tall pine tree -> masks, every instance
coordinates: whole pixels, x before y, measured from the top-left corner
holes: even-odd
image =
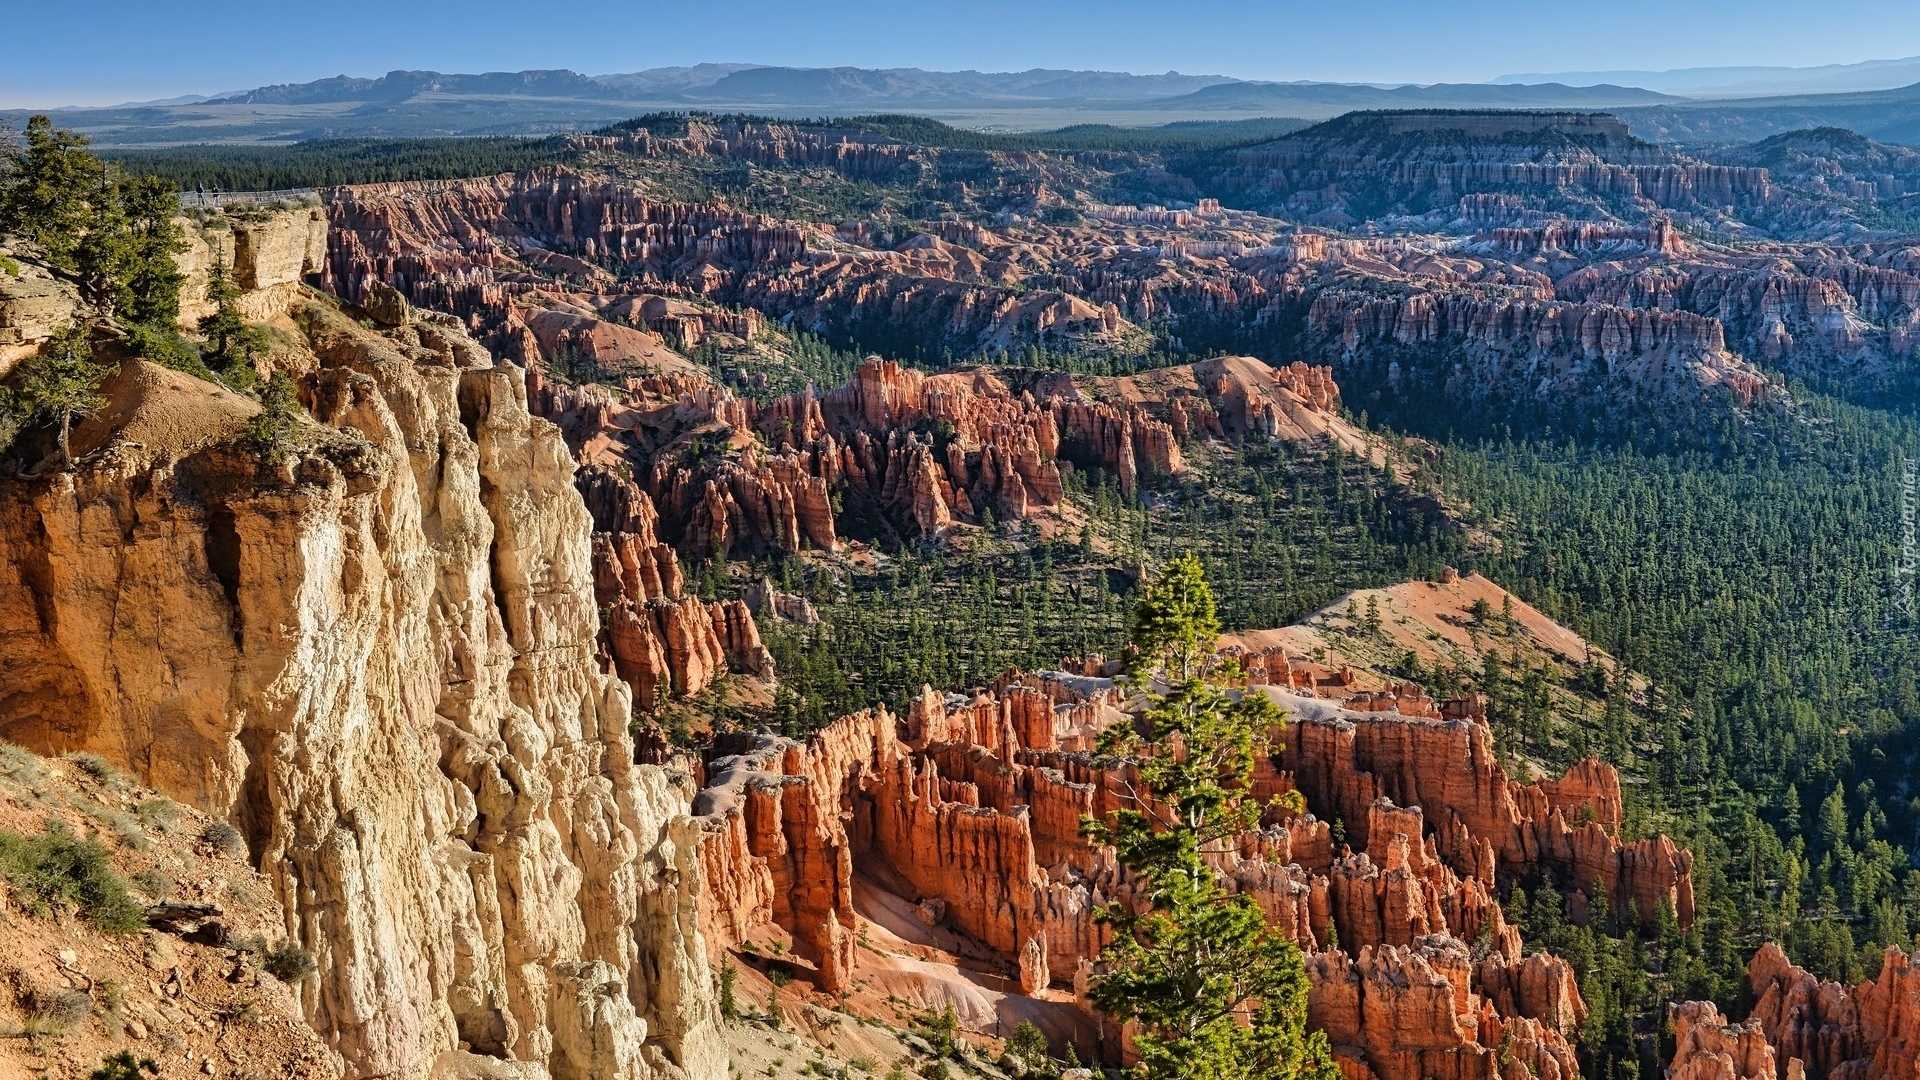
[[[1253,897],[1223,889],[1207,856],[1228,850],[1236,833],[1257,826],[1263,808],[1250,795],[1255,755],[1272,751],[1271,736],[1284,717],[1269,698],[1254,692],[1235,698],[1208,677],[1218,625],[1214,599],[1199,560],[1190,553],[1176,560],[1144,592],[1134,615],[1135,672],[1148,691],[1148,706],[1132,725],[1115,725],[1102,736],[1101,751],[1126,758],[1139,781],[1133,807],[1085,824],[1090,836],[1112,847],[1135,881],[1139,911],[1115,901],[1099,916],[1115,931],[1090,990],[1093,1002],[1115,1019],[1139,1021],[1140,1070],[1153,1080],[1330,1080],[1339,1075],[1325,1034],[1306,1031],[1307,980],[1297,946],[1270,925]]]

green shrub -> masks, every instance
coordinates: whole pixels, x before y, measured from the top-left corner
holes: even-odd
[[[719,1007],[722,1019],[729,1024],[737,1023],[739,1019],[739,1011],[735,987],[737,979],[737,969],[730,959],[724,962],[720,972],[719,982],[720,986]]]
[[[0,874],[24,897],[28,909],[39,915],[53,905],[74,905],[94,926],[111,935],[134,934],[146,925],[144,910],[129,894],[126,882],[112,869],[110,852],[95,840],[77,837],[63,825],[53,822],[37,837],[30,838],[0,829]]]
[[[262,965],[268,972],[281,981],[290,984],[299,982],[313,975],[317,970],[317,962],[311,953],[287,939],[267,950]]]
[[[29,419],[30,409],[9,387],[0,386],[0,452],[8,449]]]
[[[304,412],[299,402],[296,384],[287,374],[276,371],[261,393],[262,409],[248,423],[247,437],[261,455],[263,461],[270,465],[278,465],[298,446]]]
[[[170,831],[178,818],[180,808],[179,804],[163,796],[158,796],[143,801],[136,806],[135,812],[142,823],[161,831]]]
[[[24,748],[9,742],[0,741],[0,775],[12,780],[28,784],[36,783],[45,777],[38,757]]]
[[[1049,1060],[1050,1048],[1046,1037],[1031,1020],[1023,1020],[1015,1029],[1007,1041],[1005,1049],[1007,1055],[1019,1062],[1021,1076],[1043,1075]]]
[[[129,1051],[120,1051],[103,1059],[101,1065],[89,1076],[89,1080],[145,1080],[146,1075],[159,1076],[159,1068],[153,1060],[144,1058],[136,1060]]]
[[[141,358],[210,382],[217,382],[218,378],[203,360],[200,349],[174,327],[168,325],[141,323],[126,327],[127,345]]]
[[[246,853],[246,847],[241,833],[231,825],[223,822],[216,822],[209,825],[201,838],[218,853],[237,858]]]
[[[132,815],[108,807],[79,795],[71,795],[68,802],[112,830],[122,846],[135,850],[145,850],[149,842],[139,820]]]
[[[116,787],[123,786],[126,782],[126,776],[102,756],[91,753],[82,752],[67,755],[67,759],[83,772],[104,784]]]
[[[173,894],[176,884],[170,876],[158,869],[145,869],[132,874],[129,880],[138,890],[156,903],[166,901]]]
[[[921,1021],[921,1032],[931,1046],[935,1057],[942,1058],[957,1056],[960,1048],[960,1027],[957,1015],[950,1003],[937,1013],[928,1013]]]

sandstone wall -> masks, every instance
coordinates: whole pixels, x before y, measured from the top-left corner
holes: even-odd
[[[1434,825],[1439,854],[1467,866],[1482,867],[1490,857],[1500,869],[1518,872],[1548,868],[1572,889],[1589,890],[1598,879],[1617,904],[1630,898],[1641,919],[1651,919],[1658,903],[1667,902],[1684,926],[1693,920],[1692,856],[1663,836],[1627,844],[1617,838],[1621,806],[1617,773],[1609,766],[1585,761],[1559,781],[1522,785],[1510,780],[1493,758],[1489,730],[1483,721],[1402,717],[1396,714],[1353,714],[1341,719],[1298,719],[1289,724],[1282,763],[1312,804],[1341,817],[1353,841],[1371,848],[1369,831],[1377,798],[1421,808]]]
[[[1742,1024],[1729,1024],[1711,1002],[1683,1002],[1669,1007],[1669,1019],[1674,1031],[1675,1054],[1667,1075],[1672,1080],[1773,1080],[1777,1075],[1775,1053],[1767,1041],[1758,1021],[1753,1018]]]
[[[302,985],[302,1007],[349,1077],[424,1076],[438,1056],[465,1044],[479,1053],[545,1063],[556,1078],[722,1075],[712,1041],[713,1001],[697,917],[700,870],[686,798],[657,767],[635,766],[626,688],[597,669],[590,515],[573,487],[573,462],[556,428],[527,414],[524,373],[493,361],[444,316],[376,336],[317,306],[303,314],[320,368],[302,390],[321,426],[308,429],[308,448],[269,472],[232,440],[253,404],[165,382],[186,377],[130,364],[122,376],[162,387],[144,397],[114,385],[115,405],[75,435],[86,447],[115,446],[78,469],[5,484],[0,504],[0,665],[8,669],[0,736],[48,752],[93,750],[170,794],[233,820],[290,916],[285,932],[317,956],[322,977]]]
[[[325,267],[327,228],[325,211],[315,206],[250,214],[216,215],[203,223],[179,218],[188,247],[174,258],[188,278],[182,291],[180,325],[189,328],[213,309],[206,296],[207,273],[217,264],[226,267],[243,295],[240,302],[244,314],[253,321],[264,321],[285,310],[306,275],[317,274]]]
[[[20,361],[34,354],[56,332],[71,323],[80,307],[77,288],[37,266],[23,264],[20,276],[0,272],[0,377],[4,377]]]

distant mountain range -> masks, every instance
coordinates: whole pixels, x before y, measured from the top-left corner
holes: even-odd
[[[1619,112],[1641,137],[1678,142],[1745,142],[1801,128],[1841,126],[1887,141],[1920,143],[1920,86],[1846,93],[1697,100],[1670,88],[1743,78],[1756,85],[1774,69],[1691,69],[1685,72],[1503,77],[1494,83],[1413,85],[1249,81],[1224,76],[1037,69],[1015,73],[940,72],[917,69],[815,68],[711,63],[596,76],[558,69],[470,74],[411,70],[274,85],[203,99],[190,97],[110,107],[59,109],[60,122],[110,146],[299,141],[316,138],[539,134],[588,129],[654,110],[700,110],[794,116],[915,113],[963,126],[1032,130],[1093,122],[1145,126],[1182,121],[1282,117],[1319,121],[1351,110],[1415,108],[1606,110]],[[1783,71],[1778,84],[1793,90],[1810,81],[1900,78],[1910,64],[1920,84],[1920,59]],[[1651,88],[1635,79],[1652,73],[1671,77]],[[23,112],[0,113],[18,122]]]
[[[1822,128],[1843,128],[1885,142],[1920,147],[1920,83],[1895,89],[1839,94],[1813,94],[1718,101],[1675,101],[1647,108],[1616,110],[1636,136],[1652,141],[1697,144],[1747,143],[1786,132]]]
[[[1608,83],[1639,87],[1663,93],[1691,97],[1719,98],[1840,93],[1892,89],[1920,83],[1920,56],[1897,59],[1805,67],[1693,67],[1660,71],[1624,70],[1510,74],[1491,80],[1497,84],[1529,84],[1556,82],[1577,85]]]
[[[1213,75],[1138,75],[1114,72],[1037,69],[1016,73],[936,72],[919,69],[806,68],[711,64],[591,77],[564,70],[470,75],[398,70],[378,78],[337,77],[306,83],[269,86],[201,103],[286,105],[401,102],[420,95],[545,97],[584,100],[627,100],[708,108],[794,109],[803,108],[906,109],[916,107],[955,108],[988,106],[1059,107],[1108,105],[1217,111],[1279,110],[1313,119],[1356,108],[1427,107],[1607,107],[1676,101],[1676,97],[1627,86],[1440,84],[1430,86],[1248,81]]]
[[[920,104],[950,107],[989,104],[1132,102],[1179,95],[1237,81],[1225,76],[1145,75],[1111,72],[1038,69],[1014,73],[932,72],[919,69],[799,68],[734,64],[706,64],[591,77],[563,69],[455,75],[429,71],[394,71],[377,78],[336,77],[307,83],[270,86],[211,100],[211,104],[325,104],[402,101],[423,94],[459,96],[517,96],[672,103],[700,106],[900,106]]]
[[[1571,86],[1558,83],[1525,85],[1459,84],[1406,85],[1386,87],[1364,84],[1297,82],[1231,82],[1206,87],[1181,97],[1150,102],[1159,107],[1179,106],[1225,111],[1276,111],[1280,114],[1318,119],[1357,109],[1420,109],[1443,108],[1482,109],[1599,109],[1676,102],[1682,99],[1634,87],[1614,85]]]

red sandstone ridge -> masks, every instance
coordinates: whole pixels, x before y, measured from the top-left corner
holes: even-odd
[[[375,280],[395,286],[419,303],[457,311],[514,356],[532,350],[659,363],[661,370],[681,370],[657,332],[689,343],[690,315],[667,310],[682,297],[723,301],[810,327],[904,335],[961,354],[1055,340],[1107,348],[1138,337],[1140,325],[1172,315],[1297,323],[1305,358],[1365,377],[1366,392],[1406,397],[1494,382],[1543,397],[1654,392],[1694,401],[1702,388],[1724,390],[1735,404],[1752,404],[1767,384],[1741,357],[1885,365],[1919,334],[1911,273],[1876,253],[1791,248],[1746,253],[1683,243],[1667,221],[1622,227],[1551,220],[1533,227],[1506,226],[1459,243],[1443,238],[1334,239],[1309,233],[1241,232],[1234,241],[1195,241],[1165,227],[1093,217],[1091,227],[1000,232],[955,221],[884,247],[863,222],[832,230],[709,206],[651,201],[615,183],[549,170],[518,176],[420,185],[372,185],[329,192],[329,288],[358,301]],[[742,133],[729,154],[779,153],[774,133]],[[1448,353],[1448,363],[1422,371],[1435,348]],[[645,294],[628,292],[622,280],[645,282]]]
[[[1758,1021],[1751,1019],[1742,1024],[1729,1024],[1714,1005],[1708,1002],[1685,1002],[1669,1007],[1669,1018],[1674,1030],[1675,1054],[1667,1075],[1670,1080],[1774,1080],[1777,1074],[1774,1050],[1767,1041]]]
[[[1854,987],[1821,980],[1792,963],[1775,943],[1766,943],[1753,957],[1747,969],[1756,1004],[1745,1023],[1730,1026],[1709,1002],[1685,1002],[1671,1008],[1677,1047],[1669,1076],[1675,1080],[1800,1080],[1873,1080],[1913,1076],[1920,1065],[1920,976],[1903,950],[1888,946],[1878,976]]]
[[[657,538],[658,516],[647,493],[607,468],[589,465],[578,472],[575,481],[595,522],[592,543],[595,600],[602,614],[600,640],[602,663],[631,687],[637,707],[650,710],[669,697],[697,694],[731,667],[766,679],[774,676],[772,657],[762,644],[751,612],[741,600],[707,603],[681,594],[682,578],[675,551]]]
[[[1550,954],[1526,955],[1494,896],[1497,873],[1549,871],[1567,881],[1601,881],[1649,915],[1661,899],[1691,922],[1690,858],[1663,838],[1630,846],[1618,842],[1619,784],[1611,769],[1590,760],[1552,784],[1516,785],[1492,762],[1485,719],[1450,705],[1434,709],[1458,720],[1350,711],[1335,697],[1295,698],[1266,686],[1291,708],[1284,769],[1259,778],[1263,795],[1297,785],[1313,809],[1343,817],[1352,848],[1335,849],[1327,823],[1309,813],[1272,821],[1212,860],[1223,881],[1248,894],[1308,953],[1313,1022],[1334,1037],[1344,1068],[1355,1080],[1515,1076],[1514,1067],[1569,1080],[1578,1070],[1568,1038],[1586,1016],[1570,968]],[[852,945],[867,912],[856,905],[863,889],[890,892],[928,921],[975,944],[1025,994],[1081,985],[1105,939],[1093,911],[1132,892],[1124,871],[1080,835],[1079,821],[1126,805],[1124,776],[1103,768],[1088,751],[1098,730],[1123,718],[1121,695],[1107,679],[1057,672],[1009,677],[971,696],[924,693],[903,718],[879,709],[840,719],[803,744],[768,736],[727,736],[704,762],[701,857],[711,889],[701,920],[710,941],[736,944],[768,922],[786,929],[823,990],[846,993],[858,981],[865,954]]]
[[[1363,451],[1367,442],[1333,411],[1338,391],[1326,369],[1297,364],[1279,370],[1247,357],[1229,357],[1126,380],[1086,380],[977,368],[932,374],[869,358],[844,385],[821,393],[811,388],[761,405],[694,375],[656,375],[627,379],[622,387],[555,385],[533,367],[528,378],[533,411],[557,423],[584,462],[631,471],[632,485],[650,506],[647,534],[681,552],[752,556],[772,551],[837,550],[836,499],[869,510],[904,537],[936,536],[958,522],[978,522],[988,510],[1000,520],[1041,516],[1063,503],[1063,467],[1105,468],[1130,492],[1146,477],[1184,471],[1180,440],[1237,437],[1337,440]],[[658,559],[627,550],[618,558],[643,569]]]
[[[1913,1076],[1920,1067],[1920,973],[1900,948],[1888,946],[1878,976],[1855,987],[1820,980],[1790,962],[1777,945],[1768,942],[1752,958],[1747,969],[1756,1001],[1751,1016],[1774,1051],[1776,1073],[1790,1077],[1802,1072],[1811,1080],[1870,1080]]]

